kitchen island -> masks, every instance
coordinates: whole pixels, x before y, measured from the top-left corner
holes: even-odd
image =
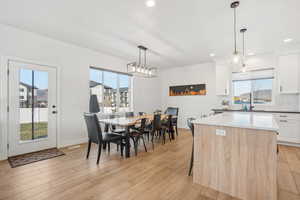
[[[277,164],[277,137],[278,127],[272,114],[266,113],[253,113],[227,112],[224,113],[193,121],[195,129],[194,142],[194,163],[193,178],[194,182],[221,192],[246,200],[277,200],[277,180],[276,176]]]

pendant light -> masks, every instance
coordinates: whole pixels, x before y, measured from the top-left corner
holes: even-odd
[[[127,72],[133,75],[142,77],[149,78],[156,77],[157,75],[157,68],[148,66],[146,57],[147,51],[148,49],[145,47],[141,45],[138,46],[139,52],[139,58],[138,62],[132,62],[127,64]],[[143,64],[141,60],[142,58],[142,51],[144,54],[144,62]]]
[[[233,63],[236,64],[240,61],[240,56],[237,50],[237,35],[236,20],[237,16],[236,18],[236,10],[240,3],[239,1],[235,1],[231,3],[230,7],[234,9],[234,50],[232,60]]]
[[[245,32],[248,30],[246,28],[242,28],[241,30],[240,28],[240,33],[242,33],[243,43],[243,48],[242,63],[242,72],[246,72],[246,68],[245,61],[246,57],[245,56]]]

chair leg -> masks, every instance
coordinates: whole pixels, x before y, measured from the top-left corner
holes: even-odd
[[[170,143],[172,140],[172,134],[171,136],[172,132],[172,131],[169,130],[168,132]]]
[[[134,143],[135,152],[135,156],[137,156],[138,147],[138,143],[139,137],[136,137]]]
[[[88,145],[88,147],[86,159],[90,158],[89,157],[91,145],[91,140],[89,140]]]
[[[111,145],[110,147],[110,142],[107,143],[108,147],[108,153],[110,153],[110,149]]]
[[[99,163],[101,154],[102,144],[102,143],[97,144],[99,145],[98,148],[97,162],[97,166]]]
[[[117,153],[119,150],[119,144],[117,144]]]
[[[152,135],[151,141],[152,143],[152,147],[154,151],[154,136],[155,132],[154,132],[150,135]]]
[[[103,145],[103,150],[106,150],[107,142],[104,142]]]
[[[177,123],[175,127],[176,131],[176,136],[178,136],[178,132]]]
[[[147,151],[147,149],[145,143],[144,138],[145,137],[141,136],[145,150],[146,153]]]
[[[165,144],[165,138],[166,130],[165,129],[162,131],[162,135],[163,139],[162,143]]]
[[[191,176],[193,167],[194,151],[194,147],[192,150],[192,151],[190,163],[190,167],[188,176]]]
[[[125,146],[121,144],[120,147],[121,151],[121,155],[123,158],[124,147]]]

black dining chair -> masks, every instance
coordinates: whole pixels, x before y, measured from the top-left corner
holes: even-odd
[[[152,126],[150,132],[151,136],[151,140],[153,149],[154,149],[154,138],[156,135],[160,136],[161,134],[161,129],[162,131],[161,126],[162,126],[161,123],[161,114],[154,114],[154,117],[152,122]]]
[[[135,155],[137,155],[138,149],[139,140],[142,139],[143,144],[145,149],[145,152],[147,152],[147,148],[146,147],[144,138],[144,134],[146,134],[146,129],[145,131],[146,125],[147,118],[146,120],[146,118],[142,118],[141,120],[140,118],[140,126],[137,128],[134,127],[133,131],[130,132],[130,136],[133,141],[135,150]]]
[[[139,116],[142,116],[147,114],[144,112],[139,112],[139,114],[138,112]]]
[[[98,148],[97,163],[98,165],[100,160],[102,145],[105,143],[113,143],[121,145],[121,156],[123,156],[123,150],[125,146],[126,145],[122,142],[124,138],[123,136],[107,132],[102,133],[101,127],[99,123],[97,115],[92,113],[85,113],[84,116],[87,128],[89,141],[88,142],[88,147],[86,159],[87,158],[88,160],[89,156],[92,142],[93,143],[98,144]]]
[[[90,96],[89,105],[89,112],[92,113],[96,113],[100,112],[99,104],[98,102],[97,95],[92,95]]]
[[[134,117],[134,112],[126,112],[125,115],[126,118]]]
[[[192,143],[192,151],[191,155],[190,166],[188,176],[191,176],[192,171],[193,167],[194,155],[194,124],[191,122],[196,119],[194,118],[188,118],[187,120],[187,124],[189,128],[191,131],[193,140]]]
[[[173,127],[174,125],[176,132],[177,137],[178,135],[178,128],[177,124],[178,120],[178,116],[179,108],[177,107],[168,107],[165,112],[165,114],[170,115],[171,115],[173,116],[172,121]]]
[[[163,144],[165,144],[166,136],[165,137],[166,133],[168,133],[169,139],[171,143],[172,138],[174,138],[173,133],[174,135],[174,131],[172,123],[172,115],[168,115],[166,122],[161,125],[163,140]]]

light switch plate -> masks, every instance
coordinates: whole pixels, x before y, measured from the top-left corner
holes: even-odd
[[[226,136],[226,131],[222,129],[216,129],[216,135],[222,136]]]

